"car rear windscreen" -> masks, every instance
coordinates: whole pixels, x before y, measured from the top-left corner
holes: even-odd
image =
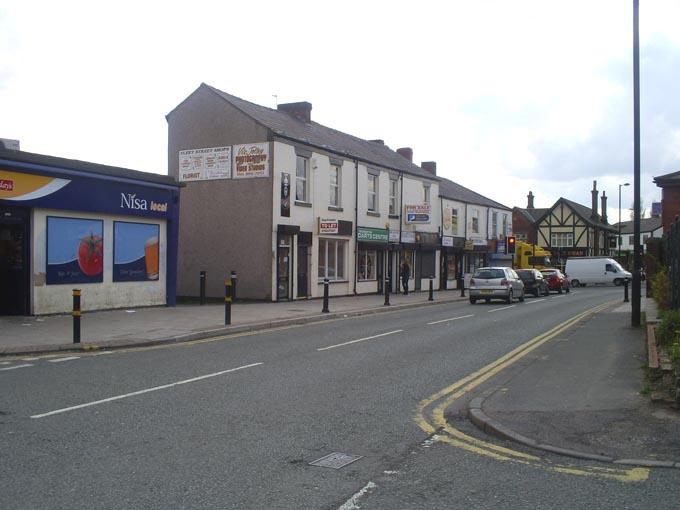
[[[484,270],[479,272],[473,277],[484,279],[488,279],[503,278],[506,276],[502,270]]]

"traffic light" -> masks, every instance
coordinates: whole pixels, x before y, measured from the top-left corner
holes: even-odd
[[[516,238],[513,236],[508,236],[506,242],[506,253],[509,254],[515,254],[516,242]]]

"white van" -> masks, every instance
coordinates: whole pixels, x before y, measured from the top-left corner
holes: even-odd
[[[566,260],[565,272],[573,287],[590,284],[601,285],[611,284],[618,285],[623,285],[626,280],[631,280],[632,276],[630,272],[625,271],[618,262],[611,258],[603,257],[573,257]]]

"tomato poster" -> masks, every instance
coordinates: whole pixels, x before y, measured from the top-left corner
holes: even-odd
[[[113,281],[153,281],[159,279],[159,225],[140,223],[114,221],[114,230]]]
[[[104,246],[103,241],[103,221],[87,219],[59,217],[47,217],[47,261],[46,280],[47,284],[94,283],[99,283],[103,281]]]

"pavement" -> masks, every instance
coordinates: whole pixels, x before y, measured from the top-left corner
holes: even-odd
[[[584,319],[494,377],[466,404],[470,421],[482,431],[531,448],[573,457],[604,462],[680,469],[680,411],[652,403],[650,397],[641,393],[646,384],[644,368],[647,364],[645,328],[632,328],[630,303],[623,303]],[[390,306],[384,305],[384,296],[378,294],[329,298],[329,313],[322,312],[323,300],[315,299],[287,302],[236,302],[231,307],[231,325],[225,326],[224,304],[187,305],[84,312],[81,321],[81,343],[73,344],[73,318],[69,315],[30,317],[0,317],[0,356],[11,357],[60,352],[101,350],[169,344],[240,333],[463,300],[458,290],[434,291],[431,302],[427,291],[390,295]],[[648,321],[657,317],[653,300],[642,298],[642,308]]]

